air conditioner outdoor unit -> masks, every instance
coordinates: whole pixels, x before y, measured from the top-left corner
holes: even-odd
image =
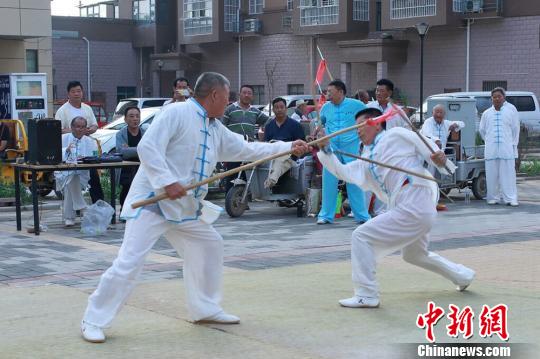
[[[475,13],[482,12],[483,8],[483,0],[465,0],[465,2],[464,11],[468,13]]]
[[[244,32],[246,32],[257,33],[261,31],[261,21],[258,19],[246,19],[243,24]]]

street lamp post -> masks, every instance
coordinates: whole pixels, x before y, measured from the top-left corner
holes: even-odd
[[[161,80],[161,71],[164,64],[162,60],[158,60],[157,59],[156,64],[158,67],[158,81],[159,97],[162,97]]]
[[[415,25],[417,31],[420,38],[420,95],[419,104],[420,102],[419,109],[420,113],[419,117],[421,126],[423,122],[423,71],[424,49],[424,38],[427,33],[429,29],[429,24],[425,23],[420,23]]]

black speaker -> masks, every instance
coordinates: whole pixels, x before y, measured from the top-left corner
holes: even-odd
[[[32,119],[28,121],[28,151],[26,154],[26,163],[48,165],[53,165],[61,163],[62,159],[62,144],[61,121],[53,119]]]

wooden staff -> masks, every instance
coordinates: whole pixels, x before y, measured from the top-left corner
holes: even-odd
[[[240,166],[240,167],[223,172],[191,185],[190,185],[184,189],[188,191],[196,188],[235,174],[240,172],[257,166],[265,162],[284,156],[290,155],[294,151],[290,150],[275,154],[259,160]],[[358,128],[365,125],[361,123],[346,128],[320,138],[307,143],[308,146],[314,146],[322,142],[334,137]],[[152,204],[168,198],[167,193],[162,193],[158,195],[141,201],[135,202],[131,205],[133,209]]]
[[[392,106],[402,119],[407,122],[413,132],[415,132],[417,135],[426,146],[433,155],[436,151],[431,147],[425,138],[415,127],[410,120],[396,104],[392,104]],[[453,172],[449,169],[447,165],[445,163],[444,167],[448,173],[450,176]]]
[[[374,164],[383,167],[387,168],[401,172],[428,180],[433,181],[439,184],[439,181],[433,177],[428,175],[415,172],[410,170],[395,166],[387,164],[374,160],[368,158],[353,154],[341,151],[335,151],[334,149],[334,153],[336,153],[353,158]]]

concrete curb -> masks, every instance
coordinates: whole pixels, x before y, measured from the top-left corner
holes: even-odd
[[[60,203],[44,203],[38,207],[40,207],[40,209],[51,210],[60,209],[61,206]],[[15,206],[9,206],[7,207],[0,207],[0,213],[15,212]],[[32,209],[32,205],[24,205],[20,207],[22,211],[31,211]]]

